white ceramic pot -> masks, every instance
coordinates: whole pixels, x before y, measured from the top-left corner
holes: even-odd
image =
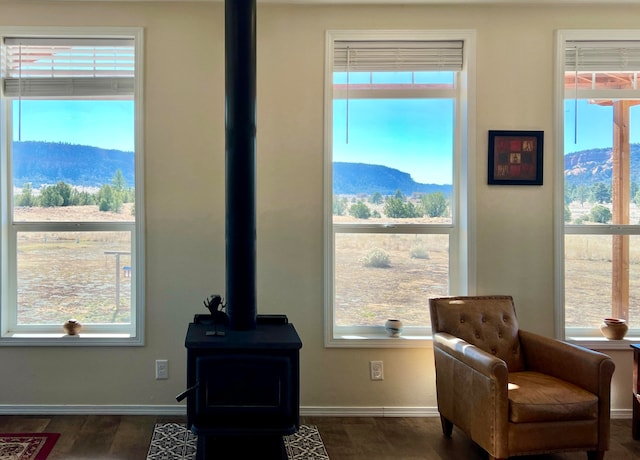
[[[403,329],[403,325],[402,321],[395,319],[388,319],[385,323],[385,329],[390,337],[397,337],[401,335]]]

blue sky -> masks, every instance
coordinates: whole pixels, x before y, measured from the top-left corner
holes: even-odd
[[[355,162],[385,165],[410,174],[415,181],[422,183],[451,184],[451,162],[453,147],[453,101],[449,99],[411,100],[377,100],[351,99],[347,116],[346,100],[334,101],[334,161]],[[132,101],[61,101],[14,100],[14,139],[18,139],[18,130],[22,141],[39,141],[62,142],[129,151],[134,151],[134,114]],[[613,112],[612,107],[600,106],[579,99],[578,104],[577,144],[574,140],[575,102],[570,100],[565,103],[565,153],[612,146]],[[640,105],[631,108],[631,127],[637,126],[640,121]],[[640,129],[632,130],[631,143],[640,143]]]
[[[334,101],[334,132],[333,147],[334,161],[356,162],[385,165],[409,173],[416,182],[424,183],[451,184],[451,173],[453,114],[453,101],[444,99],[434,100],[365,100],[351,99],[347,118],[346,100]],[[611,106],[601,106],[579,99],[577,110],[578,130],[575,136],[575,102],[570,100],[565,103],[565,154],[595,148],[611,148],[613,143],[613,110]],[[640,123],[640,106],[633,106],[630,113],[632,128]],[[640,143],[640,128],[631,132],[631,143]],[[552,144],[552,139],[547,139],[548,146]],[[487,153],[478,152],[480,158]]]
[[[133,101],[121,100],[88,101],[40,100],[14,100],[13,121],[14,140],[28,141],[61,142],[127,151],[134,151],[134,108]]]
[[[575,135],[576,106],[574,100],[566,100],[565,105],[565,154],[595,148],[613,147],[613,108],[609,106],[600,106],[596,104],[591,104],[585,100],[578,100],[577,113],[577,144]],[[630,108],[631,143],[640,143],[640,129],[634,129],[640,121],[640,106],[634,106]]]
[[[347,118],[346,100],[334,101],[334,122],[333,161],[379,164],[391,167],[410,174],[416,182],[424,183],[451,184],[452,180],[453,124],[453,101],[449,99],[411,100],[377,100],[351,99]]]

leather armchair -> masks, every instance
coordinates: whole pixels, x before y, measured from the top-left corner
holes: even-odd
[[[444,435],[450,437],[454,426],[466,433],[475,443],[488,452],[490,460],[505,459],[512,456],[576,450],[586,450],[589,460],[602,460],[609,447],[610,423],[610,385],[615,366],[611,358],[602,353],[519,329],[512,296],[466,296],[429,299],[435,358],[437,399]]]

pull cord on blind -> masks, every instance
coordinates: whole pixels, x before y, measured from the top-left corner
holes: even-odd
[[[349,142],[349,98],[350,72],[392,72],[461,71],[463,67],[463,41],[387,41],[360,41],[334,41],[333,72],[346,72],[347,82],[346,117],[346,131],[345,136],[347,145]]]
[[[581,40],[570,40],[565,43],[565,71],[573,71],[575,95],[574,104],[574,142],[577,143],[578,110],[578,81],[580,72],[618,73],[623,72],[640,72],[640,41],[626,40],[585,41]]]
[[[120,97],[133,95],[134,88],[135,51],[133,38],[47,38],[43,37],[23,38],[7,37],[3,40],[1,70],[3,95],[10,98],[67,97]]]

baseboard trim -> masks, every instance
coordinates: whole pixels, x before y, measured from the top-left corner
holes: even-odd
[[[437,417],[439,414],[436,407],[336,407],[314,406],[302,406],[300,409],[300,416],[317,416],[340,417]]]
[[[186,405],[181,405],[0,405],[0,415],[156,415],[181,416],[186,415]],[[318,406],[300,406],[300,416],[355,417],[438,417],[439,414],[436,407],[343,407]],[[611,409],[611,419],[632,419],[632,409]]]
[[[0,405],[0,415],[186,415],[186,407],[179,405]]]

